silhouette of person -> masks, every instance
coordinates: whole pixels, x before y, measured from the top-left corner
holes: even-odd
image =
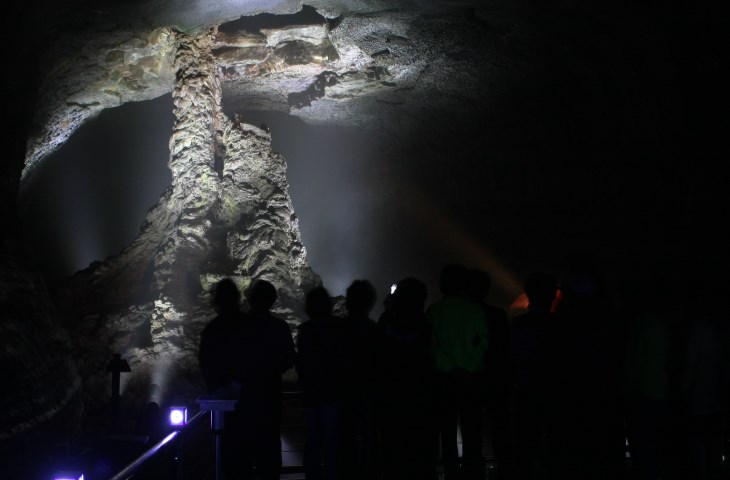
[[[305,299],[305,308],[308,319],[300,324],[297,339],[297,350],[296,369],[303,396],[306,413],[306,437],[303,455],[304,469],[307,480],[339,480],[344,478],[342,469],[345,414],[347,394],[350,390],[353,370],[350,350],[352,345],[348,344],[346,324],[343,319],[335,317],[332,313],[333,303],[328,291],[319,285],[308,292]]]
[[[695,287],[691,295],[694,305],[689,324],[685,362],[682,378],[682,391],[686,407],[687,421],[687,443],[689,462],[689,474],[692,479],[701,480],[715,480],[723,478],[724,423],[730,401],[730,340],[728,333],[727,314],[716,310],[716,301],[727,296],[727,290],[707,281],[700,281]]]
[[[549,363],[551,383],[549,405],[548,467],[550,476],[568,479],[619,479],[624,473],[625,449],[625,433],[621,408],[621,373],[623,340],[617,314],[605,302],[602,279],[592,269],[582,269],[574,272],[561,287],[562,299],[549,333],[550,341]]]
[[[433,424],[434,404],[434,392],[430,329],[424,313],[427,290],[426,284],[413,276],[400,281],[392,294],[388,310],[384,311],[378,322],[379,333],[377,363],[379,392],[378,399],[378,413],[380,420],[382,440],[382,480],[435,480],[436,474],[437,439]]]
[[[280,441],[282,401],[281,396],[282,374],[294,364],[295,350],[290,328],[284,320],[271,315],[269,310],[277,298],[275,287],[265,280],[256,281],[247,293],[251,312],[245,315],[240,309],[240,291],[231,279],[223,279],[216,285],[214,299],[218,314],[206,327],[201,335],[200,356],[201,368],[210,392],[215,395],[238,399],[234,412],[227,412],[222,453],[224,475],[231,478],[252,479],[254,475],[263,480],[279,479],[281,467],[281,445]]]
[[[220,281],[214,286],[212,303],[217,315],[212,321],[208,323],[201,333],[198,357],[202,376],[210,393],[222,397],[235,397],[238,392],[238,387],[235,383],[235,365],[232,361],[231,353],[237,350],[236,340],[244,315],[240,308],[240,293],[234,281],[227,278]]]
[[[237,377],[237,353],[240,347],[239,342],[241,325],[244,321],[244,315],[240,308],[240,292],[233,280],[226,278],[219,281],[213,288],[212,305],[217,314],[205,327],[201,333],[198,356],[201,372],[209,393],[213,396],[223,398],[238,398],[241,386]],[[225,413],[225,431],[223,432],[221,469],[225,476],[239,477],[244,468],[239,456],[239,451],[245,448],[239,425],[239,411],[237,406],[236,411]]]
[[[354,280],[347,289],[345,301],[347,315],[344,321],[347,329],[348,343],[352,346],[353,364],[353,377],[354,381],[350,382],[351,390],[348,395],[347,414],[347,469],[350,475],[358,476],[364,480],[375,480],[378,476],[378,427],[376,413],[376,358],[377,324],[369,315],[374,307],[377,296],[376,290],[368,280]]]
[[[547,335],[548,330],[553,327],[553,315],[551,309],[558,290],[558,281],[556,277],[547,273],[537,272],[530,275],[525,282],[524,290],[528,300],[528,311],[513,318],[510,326],[509,341],[510,377],[513,390],[514,446],[513,477],[518,480],[529,480],[537,477],[540,448],[546,435],[545,400],[548,372],[546,367]]]
[[[245,292],[250,309],[242,326],[243,340],[240,347],[246,350],[245,363],[241,364],[240,382],[242,386],[239,398],[238,410],[246,414],[243,424],[246,441],[244,450],[241,454],[245,463],[246,479],[254,466],[257,476],[262,480],[279,479],[282,463],[281,437],[282,407],[282,374],[294,366],[296,352],[291,330],[286,321],[272,314],[271,310],[277,299],[278,295],[274,285],[265,280],[257,280]]]
[[[432,353],[436,376],[437,408],[436,412],[443,465],[446,480],[460,479],[482,479],[485,475],[485,462],[483,454],[483,430],[482,405],[480,394],[485,371],[489,332],[482,307],[467,297],[468,270],[464,265],[451,264],[443,267],[440,273],[439,281],[442,298],[427,307],[426,314],[432,333]],[[457,435],[460,428],[463,454],[460,466],[459,460]]]
[[[670,367],[671,341],[670,328],[675,302],[671,301],[670,292],[655,273],[647,274],[636,272],[626,282],[623,298],[623,306],[627,323],[624,353],[623,394],[628,446],[630,452],[632,476],[639,480],[659,480],[667,474],[667,453],[670,430]]]
[[[489,334],[489,345],[487,352],[483,383],[484,388],[483,399],[490,426],[493,453],[498,463],[500,478],[508,478],[511,467],[511,448],[509,393],[509,317],[505,309],[487,303],[486,299],[491,289],[492,283],[492,278],[487,272],[477,269],[471,269],[468,273],[467,291],[469,298],[480,305],[484,313]]]

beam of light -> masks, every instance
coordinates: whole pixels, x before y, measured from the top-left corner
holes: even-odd
[[[152,370],[150,392],[150,401],[153,401],[159,404],[163,404],[163,398],[166,386],[168,381],[169,363],[164,361],[159,361],[155,362],[152,362],[150,366]]]
[[[57,472],[54,476],[54,480],[84,480],[84,476],[83,473],[79,472],[65,471]]]
[[[412,201],[412,212],[421,225],[433,239],[448,247],[449,251],[456,252],[463,261],[487,272],[493,277],[493,283],[501,285],[512,298],[516,298],[523,292],[521,282],[492,253],[461,225],[452,219],[444,209],[434,203],[418,189],[411,185],[401,185],[401,189],[406,190],[409,197]]]
[[[176,437],[181,434],[181,430],[175,430],[144,453],[121,471],[112,477],[110,480],[125,480],[131,477],[134,472],[145,462],[152,457],[162,448]]]

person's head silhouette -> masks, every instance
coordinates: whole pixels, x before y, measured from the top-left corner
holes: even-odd
[[[321,286],[317,286],[308,292],[305,299],[305,309],[308,316],[313,319],[326,317],[331,315],[333,306],[331,297],[325,287]]]
[[[467,273],[466,291],[470,298],[476,301],[483,301],[490,292],[492,283],[492,277],[488,272],[478,269],[470,269]]]
[[[362,314],[367,315],[374,307],[376,300],[376,291],[373,285],[367,280],[354,280],[346,291],[346,305],[349,315]]]
[[[422,312],[424,308],[427,297],[427,288],[426,284],[416,277],[408,277],[398,282],[393,296],[393,300],[394,310],[398,313]]]
[[[234,281],[229,278],[224,278],[215,285],[213,295],[213,304],[217,311],[222,314],[234,312],[240,308],[240,292]]]
[[[277,291],[273,284],[265,280],[257,280],[248,290],[246,296],[252,311],[268,311],[274,304],[277,298]]]
[[[448,264],[443,267],[439,276],[439,284],[441,293],[446,296],[460,296],[466,294],[467,285],[468,269],[464,265],[458,264]]]

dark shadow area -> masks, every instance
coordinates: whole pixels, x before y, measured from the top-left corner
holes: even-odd
[[[19,208],[24,234],[35,253],[39,270],[50,283],[86,267],[93,261],[102,261],[111,255],[116,255],[136,237],[147,213],[171,182],[171,173],[167,165],[169,154],[168,145],[174,119],[171,95],[165,95],[154,100],[125,104],[117,108],[103,111],[99,116],[80,127],[64,145],[42,164],[34,178],[20,191]]]

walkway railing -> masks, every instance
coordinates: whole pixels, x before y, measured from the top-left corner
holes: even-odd
[[[136,473],[143,465],[157,454],[166,446],[178,437],[184,434],[190,427],[198,422],[202,418],[207,416],[208,410],[201,410],[196,414],[182,427],[172,432],[142,454],[116,474],[112,476],[109,480],[126,480]],[[182,479],[183,469],[181,452],[178,452],[177,477],[178,480]]]

